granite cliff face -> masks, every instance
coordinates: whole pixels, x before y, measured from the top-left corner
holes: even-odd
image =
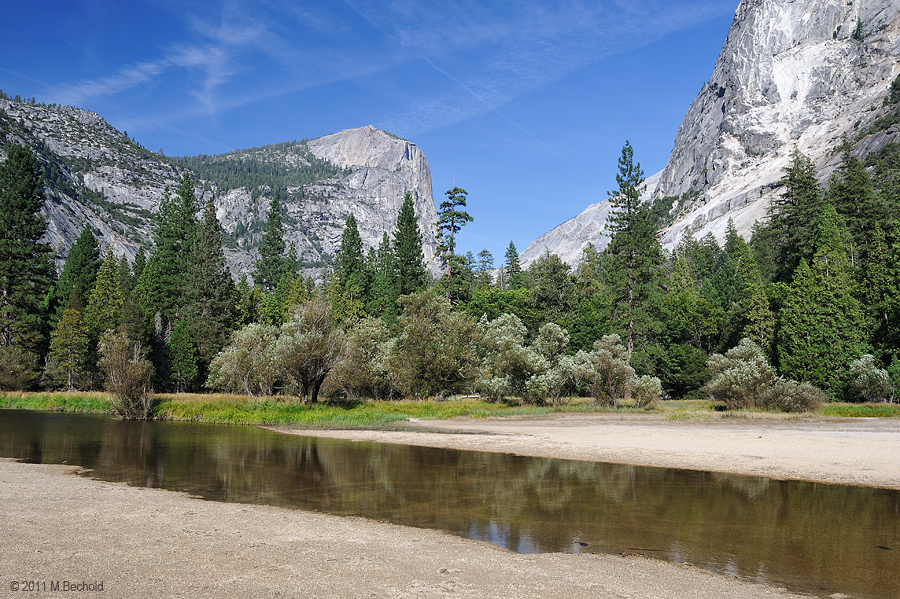
[[[895,0],[742,0],[712,75],[690,107],[678,131],[672,153],[651,194],[654,200],[676,197],[671,215],[673,224],[660,233],[664,246],[672,248],[686,232],[699,237],[711,232],[721,239],[729,217],[746,238],[755,222],[765,216],[769,200],[779,194],[778,183],[794,146],[810,157],[819,169],[821,178],[826,181],[837,161],[836,149],[845,134],[856,143],[857,152],[864,155],[900,138],[900,131],[887,131],[859,140],[860,133],[886,111],[881,105],[894,78],[900,73],[900,4]],[[598,247],[606,244],[599,237],[590,240]],[[571,263],[578,258],[568,254],[562,258]]]
[[[365,246],[377,246],[384,232],[391,232],[406,192],[411,194],[423,239],[423,250],[427,264],[436,265],[435,251],[438,243],[434,226],[438,219],[433,197],[430,167],[422,151],[415,144],[370,127],[347,130],[310,141],[309,150],[316,156],[349,171],[346,175],[311,186],[310,190],[324,198],[326,203],[343,210],[347,215],[351,210],[360,224],[361,238]],[[339,247],[344,221],[342,220],[332,247]]]
[[[436,214],[427,159],[415,144],[370,127],[348,130],[314,140],[282,143],[215,156],[200,156],[187,159],[170,158],[147,150],[95,114],[72,108],[0,99],[0,148],[23,143],[30,146],[47,172],[48,188],[44,211],[49,224],[46,239],[54,249],[59,266],[86,223],[90,225],[103,246],[133,258],[140,246],[150,249],[153,217],[166,187],[174,190],[185,170],[195,173],[195,190],[202,203],[212,197],[225,237],[226,256],[234,276],[252,271],[271,199],[277,194],[282,204],[286,243],[294,242],[306,275],[315,275],[328,266],[338,248],[346,217],[353,211],[365,246],[378,245],[384,232],[391,233],[406,191],[413,195],[427,262],[434,268]],[[259,173],[244,180],[232,173],[244,171]]]

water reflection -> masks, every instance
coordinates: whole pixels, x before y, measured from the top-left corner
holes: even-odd
[[[291,436],[251,428],[178,423],[119,422],[96,416],[0,410],[0,456],[44,463],[69,463],[91,468],[93,478],[182,491],[213,500],[265,504],[384,520],[414,526],[444,530],[464,537],[488,541],[518,552],[582,552],[639,553],[826,596],[838,592],[857,597],[899,597],[900,589],[900,492],[668,469],[638,467]]]

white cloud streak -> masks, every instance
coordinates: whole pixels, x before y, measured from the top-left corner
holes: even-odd
[[[51,88],[47,96],[63,104],[84,105],[162,83],[176,86],[176,93],[194,101],[178,108],[168,120],[203,114],[210,115],[340,81],[367,77],[421,60],[450,83],[440,92],[412,87],[408,102],[392,114],[373,115],[372,122],[401,135],[414,136],[492,112],[552,152],[558,153],[502,111],[509,102],[541,89],[586,66],[611,55],[637,48],[670,33],[733,10],[733,0],[605,0],[598,2],[524,0],[495,3],[466,0],[431,3],[418,0],[347,0],[344,6],[272,1],[251,5],[226,3],[213,10],[203,4],[203,17],[184,17],[193,36],[161,44],[157,57],[119,68],[111,75]],[[260,70],[272,76],[256,75]]]

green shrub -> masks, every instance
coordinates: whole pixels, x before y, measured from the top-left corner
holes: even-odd
[[[741,340],[740,344],[723,355],[715,354],[709,358],[708,367],[714,376],[705,387],[712,399],[723,401],[729,410],[758,408],[788,412],[801,412],[813,410],[828,399],[824,392],[807,382],[800,383],[778,376],[768,361],[763,351],[756,343],[745,338]]]
[[[807,382],[799,383],[793,380],[779,379],[767,392],[762,399],[760,407],[770,410],[792,413],[806,412],[813,411],[827,401],[827,395],[821,390]]]
[[[114,412],[124,419],[153,419],[153,399],[151,385],[153,374],[153,366],[144,356],[140,343],[130,340],[124,330],[120,332],[108,330],[104,334],[99,346],[100,359],[98,365],[104,375],[106,390],[112,395]]]
[[[725,355],[714,354],[709,358],[708,367],[713,376],[705,387],[712,399],[724,402],[727,409],[747,409],[760,406],[763,399],[779,379],[762,349],[754,342],[746,338],[741,340],[738,346],[728,351]]]
[[[659,378],[644,375],[634,380],[632,391],[632,396],[634,399],[634,408],[638,408],[651,409],[657,407],[659,403],[662,389],[661,382]]]
[[[850,364],[849,371],[852,378],[850,383],[853,394],[866,402],[874,403],[883,402],[892,402],[894,395],[894,386],[886,370],[878,368],[873,355],[865,354]]]
[[[38,377],[38,356],[17,346],[0,347],[0,390],[27,390]]]

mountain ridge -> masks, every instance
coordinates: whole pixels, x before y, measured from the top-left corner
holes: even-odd
[[[169,157],[149,151],[95,113],[78,108],[18,101],[3,94],[0,98],[0,149],[5,153],[11,144],[26,144],[34,151],[46,173],[47,195],[43,211],[49,225],[45,239],[52,247],[59,267],[84,226],[90,225],[103,248],[110,247],[132,260],[140,247],[151,247],[153,218],[165,189],[175,190],[183,172],[192,172],[199,205],[212,198],[225,239],[226,259],[234,277],[251,274],[270,201],[277,195],[282,204],[286,243],[295,243],[305,276],[319,276],[329,265],[338,248],[346,217],[355,212],[364,246],[376,246],[384,233],[392,231],[405,193],[411,192],[423,239],[423,251],[430,268],[436,268],[435,251],[437,243],[434,228],[437,217],[432,194],[430,168],[422,151],[413,143],[369,126],[346,130],[317,139],[286,142],[215,155]]]

